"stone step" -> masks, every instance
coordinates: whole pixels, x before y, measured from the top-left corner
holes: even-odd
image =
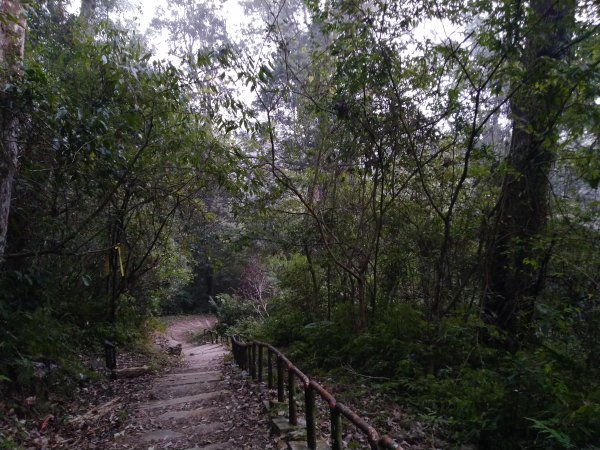
[[[201,353],[191,352],[188,354],[184,354],[186,359],[190,364],[194,364],[198,363],[207,364],[219,362],[226,353],[224,352],[211,352],[203,354]]]
[[[200,408],[188,410],[168,411],[156,417],[160,421],[175,421],[184,420],[192,418],[196,419],[201,418],[205,418],[219,411],[219,408],[215,407],[209,407],[205,408]]]
[[[216,351],[226,351],[225,347],[221,345],[217,344],[204,344],[200,345],[195,345],[191,347],[185,347],[184,349],[186,353],[208,353]]]
[[[210,422],[208,423],[203,423],[183,428],[183,432],[193,441],[199,440],[201,441],[213,436],[217,432],[221,431],[225,428],[225,424],[221,422]]]
[[[185,450],[231,450],[239,448],[235,446],[235,445],[228,442],[224,442],[226,443],[214,443],[204,446],[189,448]]]
[[[210,361],[198,360],[184,367],[179,368],[168,373],[173,376],[174,374],[195,372],[201,373],[206,372],[213,372],[221,366],[221,361]]]
[[[157,385],[152,393],[152,400],[162,400],[209,392],[219,390],[221,381],[217,380],[215,381],[209,381],[197,383],[195,382],[187,382],[169,385]]]
[[[205,347],[199,346],[201,347],[189,347],[184,349],[184,354],[191,356],[201,354],[205,355],[218,354],[228,351],[221,346],[215,347]]]
[[[287,436],[293,435],[295,436],[303,433],[304,437],[306,436],[306,431],[302,424],[296,425],[290,424],[287,417],[276,417],[271,419],[271,425],[272,433],[276,435]]]
[[[311,450],[305,441],[288,441],[288,448],[291,450]],[[318,441],[317,442],[317,446],[316,450],[329,450],[332,448],[324,441],[320,440]]]
[[[199,381],[197,382],[208,381],[213,381],[221,378],[221,371],[217,370],[212,370],[208,371],[187,372],[183,373],[173,373],[166,375],[162,378],[161,384],[167,384],[184,380],[189,380],[191,379]]]
[[[288,405],[282,402],[270,401],[263,404],[271,416],[271,431],[273,435],[282,436],[287,443],[288,450],[311,450],[306,441],[307,436],[305,419],[298,417],[298,425],[294,425],[290,424],[287,415],[281,415],[284,406]],[[318,440],[316,450],[327,450],[330,448],[326,441]]]
[[[137,440],[144,443],[148,443],[160,441],[175,440],[179,439],[186,438],[186,435],[180,432],[175,431],[166,429],[159,430],[154,430],[143,434],[139,436],[137,436]]]
[[[176,431],[169,429],[161,429],[149,431],[135,437],[136,441],[139,442],[148,444],[154,442],[169,441],[192,438],[198,438],[201,436],[211,435],[221,430],[225,427],[225,424],[218,422],[210,422],[212,423],[201,424],[186,428],[181,431]]]
[[[185,396],[166,400],[158,400],[143,404],[138,407],[139,410],[148,410],[184,404],[187,403],[192,403],[204,401],[208,400],[213,399],[223,394],[227,393],[227,391],[221,390],[217,391]]]

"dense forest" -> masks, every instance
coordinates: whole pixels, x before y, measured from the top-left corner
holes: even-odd
[[[268,341],[284,349],[312,373],[332,374],[346,366],[421,419],[439,424],[452,448],[511,449],[600,448],[600,19],[597,2],[586,0],[467,0],[463,1],[395,0],[239,0],[246,19],[236,30],[227,24],[225,6],[210,0],[174,0],[158,8],[148,30],[140,30],[134,5],[116,0],[84,0],[77,6],[63,0],[1,1],[0,28],[0,398],[15,398],[39,390],[39,365],[51,365],[60,386],[82,374],[80,355],[98,349],[106,338],[125,348],[143,337],[160,315],[213,311],[221,329]]]

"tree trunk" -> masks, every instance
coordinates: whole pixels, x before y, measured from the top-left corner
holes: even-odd
[[[356,278],[357,284],[358,308],[358,329],[363,331],[366,327],[366,282],[363,274]]]
[[[304,242],[303,247],[304,252],[307,259],[307,262],[311,279],[312,292],[310,302],[308,314],[311,321],[315,321],[318,320],[318,310],[320,294],[320,288],[315,269],[313,263],[312,256],[312,252],[307,242]]]
[[[25,36],[25,21],[23,7],[20,1],[0,0],[2,20],[0,24],[0,90],[0,142],[0,259],[3,257],[6,245],[8,222],[11,203],[13,181],[18,168],[19,148],[17,141],[19,122],[14,98],[10,91],[10,86],[19,81],[22,76]]]
[[[96,0],[81,0],[80,11],[80,17],[86,21],[87,22],[89,22],[93,16],[96,8]]]
[[[510,105],[513,118],[512,140],[507,161],[507,169],[498,206],[492,238],[487,250],[487,283],[484,301],[484,315],[487,322],[495,325],[506,332],[510,348],[517,349],[520,334],[526,330],[531,320],[535,301],[543,286],[543,253],[540,249],[541,239],[548,217],[549,176],[558,139],[557,122],[570,92],[557,81],[550,83],[551,73],[557,62],[565,57],[564,49],[570,38],[569,33],[574,17],[574,3],[551,0],[534,0],[531,5],[534,16],[521,59],[526,71],[517,95],[512,100]]]

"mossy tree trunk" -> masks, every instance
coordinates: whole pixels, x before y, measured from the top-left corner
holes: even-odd
[[[518,347],[521,334],[526,332],[531,321],[536,299],[543,287],[545,262],[548,256],[542,245],[542,238],[549,213],[549,180],[558,140],[558,123],[570,94],[568,87],[554,74],[557,66],[566,58],[568,45],[571,38],[569,30],[573,30],[575,2],[571,0],[535,0],[531,3],[532,17],[523,34],[525,39],[521,58],[524,74],[520,80],[515,81],[516,95],[511,99],[510,106],[512,117],[512,137],[506,170],[487,254],[486,291],[484,302],[484,315],[487,322],[497,326],[506,333],[508,346],[515,351]]]
[[[25,20],[23,4],[19,1],[7,0],[1,0],[0,6],[0,128],[0,258],[3,257],[6,245],[8,222],[11,203],[13,181],[17,172],[19,155],[18,135],[19,127],[19,118],[14,93],[14,86],[21,79],[24,53],[25,35]]]

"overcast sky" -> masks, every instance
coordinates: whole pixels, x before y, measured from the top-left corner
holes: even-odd
[[[237,0],[225,0],[219,2],[222,6],[222,10],[223,18],[227,25],[227,30],[229,34],[235,36],[240,28],[244,26],[246,22],[242,8]],[[168,0],[130,0],[131,4],[135,5],[134,9],[138,11],[139,16],[135,18],[139,24],[140,32],[145,33],[151,21],[154,17],[158,8],[161,7],[166,8]],[[74,13],[78,13],[80,2],[79,0],[72,0],[69,10]]]

